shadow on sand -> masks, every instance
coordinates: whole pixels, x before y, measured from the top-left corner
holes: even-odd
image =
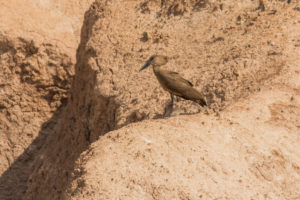
[[[63,108],[57,110],[49,120],[43,124],[38,136],[34,140],[27,148],[14,162],[0,177],[0,200],[19,200],[24,198],[24,195],[27,189],[27,182],[32,172],[35,162],[34,162],[37,158],[42,149],[47,146],[47,139],[49,135],[54,136],[55,132],[53,131],[62,114]]]

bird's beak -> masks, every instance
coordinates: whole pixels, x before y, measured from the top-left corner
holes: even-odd
[[[151,61],[153,60],[149,59],[141,68],[139,71],[139,72],[145,69],[149,66],[151,65]]]

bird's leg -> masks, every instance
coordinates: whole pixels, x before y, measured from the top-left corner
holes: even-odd
[[[171,108],[169,116],[170,118],[172,115],[173,109],[174,99],[174,95],[170,93],[171,99]]]

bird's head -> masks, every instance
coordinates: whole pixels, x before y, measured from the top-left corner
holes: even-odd
[[[151,56],[141,68],[139,71],[141,71],[145,69],[146,68],[151,65],[156,66],[160,66],[166,64],[168,61],[168,57],[166,56],[158,55],[154,55],[152,56]]]

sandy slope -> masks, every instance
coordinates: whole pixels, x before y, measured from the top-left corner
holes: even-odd
[[[1,63],[0,84],[0,138],[0,168],[2,173],[0,179],[0,199],[190,199],[300,199],[300,157],[299,153],[300,139],[300,1],[255,1],[251,0],[239,1],[174,0],[166,1],[97,0],[86,10],[88,2],[62,1],[35,1],[31,4],[21,1],[1,1],[0,16],[8,20],[0,21],[0,59]],[[184,100],[175,102],[174,118],[165,118],[170,96],[159,85],[151,69],[138,73],[139,69],[152,54],[161,54],[169,56],[169,62],[164,68],[178,72],[204,93],[209,105],[211,115],[206,115],[198,105]],[[80,27],[83,11],[84,19]],[[80,42],[76,52],[79,35]]]
[[[277,199],[300,199],[300,153],[299,149],[300,139],[300,81],[298,67],[294,66],[293,70],[287,71],[288,75],[284,75],[272,82],[273,86],[269,86],[254,94],[250,97],[242,100],[229,107],[218,117],[209,116],[202,114],[191,116],[180,116],[167,119],[146,121],[129,125],[121,129],[107,134],[91,145],[87,151],[82,154],[78,162],[78,167],[75,171],[78,177],[73,184],[72,199]]]
[[[248,55],[251,51],[254,55],[250,61],[250,69],[251,73],[247,73],[247,66],[243,69],[237,68],[240,77],[229,83],[222,81],[226,87],[226,94],[227,106],[218,116],[201,114],[179,116],[156,120],[150,120],[131,124],[115,131],[110,132],[101,137],[88,148],[80,157],[77,162],[77,167],[74,172],[76,178],[69,193],[71,199],[277,199],[300,199],[300,153],[299,149],[300,141],[300,92],[299,15],[294,9],[297,4],[293,3],[291,7],[283,4],[276,8],[278,15],[273,16],[273,8],[267,7],[266,13],[251,13],[245,4],[238,5],[233,13],[248,12],[245,16],[246,20],[254,16],[250,21],[254,27],[249,29],[245,28],[250,36],[246,34],[239,35],[239,28],[229,28],[229,32],[224,38],[232,41],[235,48],[249,44],[251,49],[241,49],[237,53],[232,49],[228,54]],[[216,23],[220,26],[224,23],[229,23],[228,18],[234,18],[232,12]],[[282,68],[275,73],[271,70],[277,63],[283,63]],[[206,53],[214,50],[214,45],[208,45]],[[219,46],[222,52],[229,47]],[[250,93],[242,87],[250,87]],[[239,63],[241,59],[230,58]],[[238,79],[245,74],[248,78]],[[278,57],[270,59],[271,54]],[[189,69],[189,73],[198,73]],[[235,46],[236,39],[240,44]],[[202,58],[194,58],[196,62]],[[207,69],[207,77],[211,69]],[[258,89],[253,93],[253,87]],[[240,87],[233,87],[237,83]],[[188,35],[189,29],[184,33]],[[213,57],[218,59],[218,54]]]

